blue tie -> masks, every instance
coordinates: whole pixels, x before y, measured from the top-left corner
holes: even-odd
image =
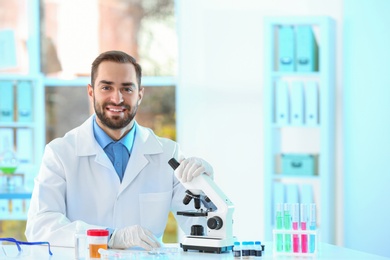
[[[105,147],[105,151],[112,163],[121,182],[122,182],[123,178],[130,155],[126,147],[120,142],[111,142]]]

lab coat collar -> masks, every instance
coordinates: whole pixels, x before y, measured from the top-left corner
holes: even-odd
[[[148,155],[163,153],[162,146],[160,142],[150,129],[140,126],[136,121],[135,123],[136,131],[132,153],[129,160],[122,183],[120,192],[129,185],[149,162]],[[79,127],[76,136],[76,156],[91,156],[96,155],[95,161],[100,164],[111,170],[115,173],[115,170],[110,160],[96,140],[93,133],[93,121],[94,115],[92,115]]]
[[[94,115],[92,115],[79,127],[76,139],[76,156],[87,156],[96,155],[100,150],[103,151],[103,150],[95,139],[93,131],[93,123]],[[141,145],[143,154],[155,154],[162,153],[162,147],[160,143],[155,136],[156,135],[151,134],[151,130],[141,126],[136,122],[134,126],[136,131],[134,145]]]

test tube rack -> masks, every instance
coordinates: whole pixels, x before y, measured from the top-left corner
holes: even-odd
[[[273,255],[298,256],[316,256],[318,252],[318,233],[319,233],[318,229],[314,230],[293,230],[277,229],[273,229]],[[306,237],[307,245],[302,245],[302,237]],[[293,244],[297,243],[297,245]]]

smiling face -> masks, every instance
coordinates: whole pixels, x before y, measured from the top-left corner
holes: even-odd
[[[104,61],[98,66],[97,75],[94,83],[94,87],[88,84],[88,93],[93,103],[95,112],[97,116],[97,122],[102,129],[113,138],[117,140],[119,139],[131,129],[134,123],[134,118],[136,114],[138,107],[142,100],[144,89],[139,89],[137,78],[134,65],[130,63],[119,63],[108,61]]]

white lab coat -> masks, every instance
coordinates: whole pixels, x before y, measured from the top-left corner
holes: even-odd
[[[156,136],[151,130],[136,124],[136,135],[131,155],[123,179],[121,183],[110,160],[94,138],[93,129],[93,115],[85,123],[69,132],[62,138],[57,138],[46,146],[39,174],[36,178],[29,211],[25,235],[29,241],[49,241],[52,245],[69,246],[74,246],[73,238],[76,229],[101,228],[118,228],[138,224],[152,231],[156,237],[161,237],[165,228],[169,211],[185,210],[192,209],[190,205],[184,206],[182,202],[184,195],[185,189],[175,176],[173,169],[167,164],[171,157],[180,158],[178,143],[174,141]],[[193,218],[185,218],[179,215],[176,219],[187,234],[193,222]]]

